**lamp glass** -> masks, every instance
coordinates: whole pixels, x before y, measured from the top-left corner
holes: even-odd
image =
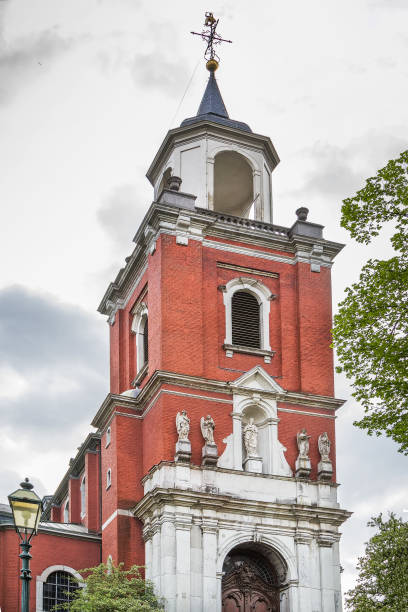
[[[9,496],[10,505],[12,509],[15,526],[18,532],[23,531],[28,534],[35,533],[37,530],[41,514],[41,499],[32,491],[20,489]]]

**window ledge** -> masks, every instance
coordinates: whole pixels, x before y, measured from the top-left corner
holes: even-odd
[[[239,345],[228,344],[224,344],[223,348],[226,352],[226,357],[232,357],[234,353],[241,353],[259,356],[264,356],[264,363],[270,363],[272,358],[275,354],[275,351],[243,346]]]
[[[138,373],[134,380],[133,379],[132,384],[133,386],[137,386],[140,384],[147,374],[148,370],[148,362],[146,362]]]

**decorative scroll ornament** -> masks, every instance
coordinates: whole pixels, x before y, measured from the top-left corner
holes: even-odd
[[[311,437],[309,434],[308,436],[306,430],[304,427],[297,435],[297,442],[299,453],[298,459],[309,459],[309,440]]]
[[[186,441],[190,441],[188,439],[190,428],[190,420],[187,415],[187,413],[184,409],[182,412],[178,412],[176,418],[176,426],[178,434],[178,442]]]
[[[243,434],[244,445],[248,456],[257,456],[258,434],[258,429],[254,422],[254,418],[250,418],[249,423],[244,427]]]
[[[326,462],[330,461],[330,458],[329,458],[331,443],[327,433],[326,431],[319,436],[318,441],[318,446],[319,452],[321,456],[321,460]]]
[[[207,417],[201,417],[200,424],[202,435],[204,439],[206,444],[214,444],[214,433],[215,425],[214,421],[210,415],[205,416]]]

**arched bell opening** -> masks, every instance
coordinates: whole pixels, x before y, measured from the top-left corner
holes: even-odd
[[[285,562],[277,551],[262,543],[250,542],[235,546],[227,555],[223,563],[222,594],[222,612],[287,612],[287,567]]]
[[[214,161],[214,210],[236,216],[247,218],[254,200],[253,173],[252,168],[244,156],[234,151],[222,151],[215,156]]]

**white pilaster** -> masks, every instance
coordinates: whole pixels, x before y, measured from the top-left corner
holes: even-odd
[[[242,430],[241,413],[235,413],[235,411],[232,415],[233,421],[233,443],[234,469],[238,470],[242,470],[243,461],[242,452]]]
[[[295,536],[297,559],[299,580],[298,585],[298,592],[299,600],[301,603],[301,608],[299,608],[299,612],[312,612],[312,607],[310,585],[311,587],[310,572],[310,552],[311,536],[300,534]]]
[[[320,563],[321,592],[322,612],[336,612],[334,599],[333,570],[333,548],[332,550],[333,540],[322,537],[318,539]]]
[[[168,612],[176,611],[175,591],[176,555],[176,539],[174,521],[174,514],[170,512],[165,512],[162,517],[161,534],[161,595],[165,598]]]
[[[151,578],[153,583],[155,587],[155,591],[157,594],[161,593],[161,565],[160,554],[161,550],[160,541],[161,537],[159,525],[156,524],[153,530],[152,545],[152,574]]]
[[[203,514],[202,524],[203,552],[203,612],[212,612],[217,610],[217,577],[216,573],[217,569],[217,526],[216,511],[209,510],[205,510]]]
[[[175,525],[176,531],[176,608],[177,612],[190,612],[191,608],[191,603],[190,598],[191,592],[190,577],[191,555],[191,531],[192,517],[183,512],[184,508],[177,508],[176,521]]]

